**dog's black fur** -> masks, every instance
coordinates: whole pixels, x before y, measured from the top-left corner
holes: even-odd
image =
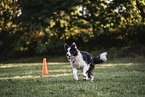
[[[79,51],[77,48],[76,44],[74,42],[71,46],[71,47],[69,46],[65,43],[64,47],[66,52],[66,56],[70,62],[73,72],[74,76],[75,79],[78,80],[78,78],[76,74],[77,73],[77,69],[80,69],[82,66],[83,70],[83,75],[85,76],[84,80],[85,79],[87,80],[91,78],[92,81],[94,78],[94,77],[92,73],[93,68],[94,70],[95,64],[97,64],[102,63],[106,61],[108,59],[106,58],[107,52],[105,52],[96,57],[94,57],[90,54],[87,52],[83,51]]]

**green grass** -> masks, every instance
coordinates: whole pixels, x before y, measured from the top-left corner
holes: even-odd
[[[45,75],[41,76],[42,70],[42,63],[1,63],[0,66],[0,97],[53,97],[145,97],[145,63],[107,63],[96,65],[94,72],[94,74],[95,78],[93,82],[89,81],[84,81],[82,75],[81,76],[82,71],[79,71],[79,81],[75,81],[72,74],[71,68],[69,64],[70,63],[54,62],[52,63],[48,63],[48,69],[49,73],[52,73],[49,75]]]

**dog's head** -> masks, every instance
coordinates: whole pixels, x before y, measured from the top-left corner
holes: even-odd
[[[64,48],[66,52],[66,56],[69,60],[72,56],[73,57],[78,55],[78,50],[76,45],[74,41],[71,46],[71,47],[66,44],[65,42],[64,47]]]

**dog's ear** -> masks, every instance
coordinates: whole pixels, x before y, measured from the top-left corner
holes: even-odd
[[[73,48],[77,49],[77,46],[75,42],[73,42],[71,46],[71,48]]]
[[[64,47],[64,48],[66,52],[69,47],[65,42]]]

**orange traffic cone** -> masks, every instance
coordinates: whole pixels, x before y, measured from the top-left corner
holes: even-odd
[[[46,75],[51,73],[48,73],[48,69],[47,65],[46,58],[43,58],[43,65],[42,70],[42,74],[46,74]]]

